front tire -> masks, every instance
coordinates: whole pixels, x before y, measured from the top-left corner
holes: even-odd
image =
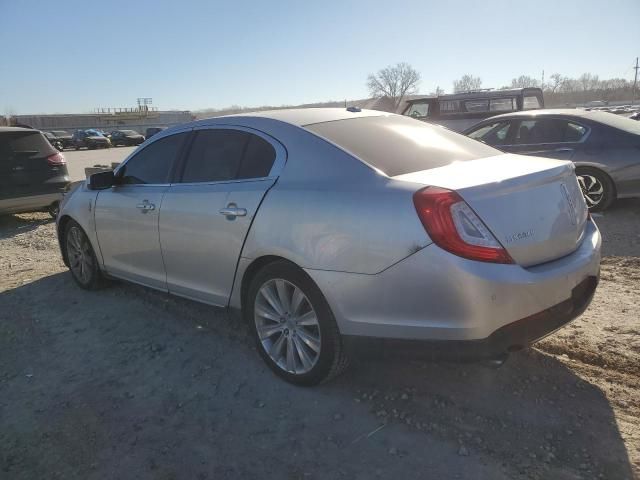
[[[338,375],[347,367],[348,360],[338,328],[328,303],[319,289],[308,275],[296,266],[286,261],[277,261],[266,266],[256,274],[250,284],[243,309],[260,354],[269,367],[280,377],[293,384],[307,386],[317,385]]]
[[[70,220],[65,228],[64,243],[65,253],[73,279],[82,289],[93,290],[100,288],[104,283],[104,279],[94,252],[90,242],[85,233],[77,222]]]
[[[616,197],[614,184],[608,175],[598,169],[587,167],[577,167],[576,174],[580,188],[590,211],[602,211],[606,209],[612,204]]]

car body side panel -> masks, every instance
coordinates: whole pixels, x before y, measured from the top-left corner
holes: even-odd
[[[373,274],[382,270],[428,244],[430,240],[418,218],[412,200],[415,186],[386,177],[330,143],[302,129],[288,125],[281,129],[275,124],[273,131],[288,149],[288,160],[277,182],[266,195],[247,238],[242,256],[248,258],[257,258],[264,255],[279,255],[303,267]]]
[[[103,260],[96,234],[94,211],[95,206],[95,202],[98,192],[89,190],[84,182],[72,192],[63,198],[57,221],[58,223],[63,217],[67,216],[77,222],[83,229],[91,243],[99,263],[103,265]],[[62,240],[62,236],[64,232],[59,232],[59,240]]]
[[[530,268],[513,265],[488,264],[457,257],[432,244],[377,275],[366,275],[305,269],[323,293],[332,309],[341,333],[349,335],[405,339],[444,340],[477,340],[486,338],[499,328],[547,309],[570,298],[573,288],[589,277],[597,277],[599,273],[601,236],[594,222],[589,222],[585,238],[580,248],[571,254],[555,261]]]

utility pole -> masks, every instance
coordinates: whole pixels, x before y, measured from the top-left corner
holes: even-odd
[[[542,71],[542,78],[541,85],[541,89],[544,90],[544,68]]]
[[[638,77],[638,71],[640,67],[639,68],[638,61],[638,57],[636,57],[636,64],[634,68],[635,72],[633,88],[633,92],[632,103],[635,103],[636,94],[636,90]]]

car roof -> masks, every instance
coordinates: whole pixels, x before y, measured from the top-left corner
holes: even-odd
[[[39,130],[29,128],[17,127],[0,127],[0,133],[17,132],[22,132],[20,131],[29,132],[39,132]]]
[[[599,121],[607,118],[608,113],[599,111],[565,108],[567,109],[541,109],[520,111],[503,114],[490,117],[487,120],[515,118],[545,116],[562,116],[577,117],[591,119],[595,121]]]
[[[195,123],[212,121],[225,118],[263,118],[275,120],[301,127],[313,124],[356,118],[378,116],[393,115],[386,112],[372,110],[339,108],[302,108],[298,109],[287,109],[253,112],[230,115],[201,120]]]

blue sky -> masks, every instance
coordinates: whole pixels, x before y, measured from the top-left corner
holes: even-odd
[[[420,91],[425,94],[439,86],[450,92],[453,80],[468,72],[483,78],[483,87],[498,87],[523,74],[540,77],[543,68],[547,76],[555,72],[574,77],[588,71],[604,77],[625,77],[632,80],[634,58],[640,54],[640,0],[464,1],[276,1],[126,1],[112,0],[100,2],[64,0],[37,2],[0,0],[0,43],[3,47],[0,71],[0,113],[52,113],[92,111],[96,107],[133,106],[137,97],[151,97],[160,109],[184,109],[219,108],[235,104],[245,106],[296,104],[316,101],[367,98],[366,75],[401,60],[412,64],[422,75]]]

